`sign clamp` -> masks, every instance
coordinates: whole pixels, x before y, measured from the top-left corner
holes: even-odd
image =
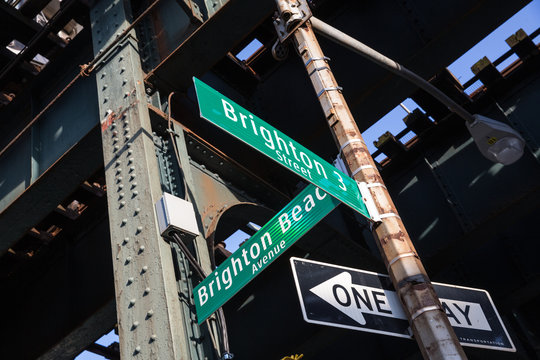
[[[368,184],[364,182],[356,181],[361,195],[364,203],[365,204],[370,216],[370,219],[375,222],[381,222],[381,218],[371,193],[368,188]]]

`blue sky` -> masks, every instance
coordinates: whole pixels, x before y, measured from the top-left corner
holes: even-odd
[[[506,52],[509,48],[505,41],[508,37],[521,28],[529,35],[540,26],[540,0],[534,0],[506,22],[453,63],[448,65],[448,68],[456,77],[463,84],[473,77],[470,67],[484,56],[488,57],[492,62]],[[402,119],[408,114],[398,104],[395,108],[362,134],[372,153],[377,149],[371,144],[387,130],[395,135],[405,128]],[[238,248],[238,244],[249,236],[244,233],[238,233],[227,242],[227,249],[232,252]],[[112,331],[97,341],[99,345],[107,346],[113,342],[118,340],[118,338]],[[84,350],[76,359],[81,360],[100,360],[104,358]],[[247,48],[237,55],[242,61],[255,50],[259,48],[261,44],[253,43],[251,49]],[[418,107],[411,99],[404,99],[403,104],[411,111]],[[497,67],[501,70],[517,58],[515,55]],[[406,135],[405,141],[411,138]],[[539,39],[533,39],[536,44]],[[475,88],[475,84],[471,88]]]

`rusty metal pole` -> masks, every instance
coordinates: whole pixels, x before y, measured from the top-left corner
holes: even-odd
[[[398,293],[416,340],[425,359],[467,359],[465,354],[451,326],[411,240],[377,169],[329,66],[328,61],[321,49],[309,22],[297,29],[292,36],[295,45],[308,73],[329,125],[338,144],[352,176],[359,181],[366,182],[382,219],[373,226],[373,234],[395,288]]]

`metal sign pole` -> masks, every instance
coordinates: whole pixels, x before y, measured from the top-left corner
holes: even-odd
[[[291,37],[305,66],[326,118],[336,140],[340,147],[340,151],[355,180],[365,182],[374,200],[381,220],[373,225],[373,233],[410,324],[415,338],[425,359],[466,359],[466,356],[454,332],[415,249],[370,154],[331,70],[328,61],[321,49],[309,22],[307,22],[292,33]],[[281,16],[276,23],[287,24],[294,15],[295,6],[291,8],[282,6],[284,1],[277,0],[278,7]]]

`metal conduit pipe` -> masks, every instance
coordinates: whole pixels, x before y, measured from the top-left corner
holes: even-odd
[[[312,16],[310,19],[313,30],[336,43],[341,45],[357,53],[371,61],[399,76],[410,81],[422,89],[430,94],[442,103],[451,111],[463,118],[467,123],[472,124],[475,120],[474,116],[446,95],[441,91],[418,75],[391,59],[328,24]]]

